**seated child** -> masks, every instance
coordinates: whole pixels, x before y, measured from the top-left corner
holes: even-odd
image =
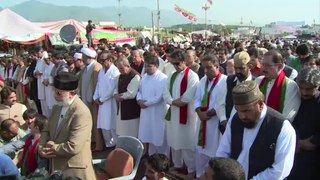
[[[47,126],[47,121],[48,121],[46,117],[42,115],[36,115],[35,118],[34,122],[33,122],[29,125],[30,129],[31,136],[26,140],[21,161],[20,160],[19,166],[21,169],[21,175],[23,176],[27,176],[32,173],[35,169],[40,168],[39,165],[40,159],[37,152],[39,141],[40,143],[40,138],[42,130]]]
[[[35,119],[36,115],[38,114],[36,110],[31,108],[32,109],[27,109],[23,114],[23,118],[26,123],[22,126],[25,126],[21,128],[26,130],[26,133],[30,133],[30,126]]]

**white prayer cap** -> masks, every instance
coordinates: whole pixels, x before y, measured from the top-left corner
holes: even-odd
[[[43,51],[43,58],[45,59],[49,58],[49,56],[47,52],[48,51]]]
[[[87,56],[93,58],[95,58],[97,54],[96,51],[93,50],[89,48],[84,47],[81,49],[81,53],[82,53]]]
[[[141,49],[138,49],[138,51],[142,53],[143,55],[145,51]]]
[[[82,54],[80,53],[75,53],[73,57],[75,58],[73,59],[82,59]]]

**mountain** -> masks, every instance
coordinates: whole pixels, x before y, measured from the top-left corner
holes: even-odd
[[[71,18],[80,21],[86,21],[90,19],[94,22],[105,21],[111,21],[118,22],[118,7],[107,7],[95,8],[80,6],[59,6],[47,3],[40,2],[35,0],[31,0],[9,8],[10,9],[26,18],[31,21],[37,22],[46,21],[51,21],[67,19]],[[151,12],[152,10],[145,7],[131,7],[121,6],[122,15],[121,24],[132,27],[146,26],[151,27]],[[161,10],[161,27],[168,27],[177,24],[189,23],[186,19],[172,10]],[[157,23],[157,19],[154,11],[154,20],[155,26]]]

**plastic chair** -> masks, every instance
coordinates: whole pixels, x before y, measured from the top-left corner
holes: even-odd
[[[130,175],[126,176],[119,177],[115,178],[112,178],[112,180],[125,180],[134,179],[134,177],[135,177],[140,163],[140,159],[141,159],[143,153],[144,147],[141,141],[138,139],[134,137],[128,136],[120,136],[117,141],[116,148],[121,148],[123,149],[132,155],[134,160],[134,166],[133,170]],[[93,164],[97,164],[104,163],[105,161],[105,159],[94,159],[93,162]]]

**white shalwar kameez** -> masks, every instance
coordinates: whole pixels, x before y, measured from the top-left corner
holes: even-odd
[[[287,80],[287,86],[285,94],[284,106],[283,111],[281,114],[291,122],[292,122],[298,111],[300,106],[301,100],[299,90],[299,88],[295,81],[292,80],[286,77],[285,77]],[[271,90],[274,84],[275,80],[271,80],[268,84],[267,87],[266,98],[265,96],[266,102],[265,101],[266,105],[268,103],[267,101]],[[261,76],[255,79],[255,80],[259,86],[264,76]]]
[[[221,121],[226,120],[225,106],[225,102],[227,91],[227,86],[226,82],[227,76],[222,74],[218,82],[212,91],[210,97],[209,110],[214,109],[217,115],[214,116],[207,120],[206,135],[206,142],[204,148],[198,145],[199,131],[200,131],[201,121],[199,120],[197,125],[196,144],[196,176],[199,177],[205,172],[207,166],[210,159],[211,158],[215,157],[216,152],[218,147],[221,134],[219,130],[219,125]],[[201,102],[205,92],[205,87],[207,80],[207,76],[204,76],[200,81],[199,85],[196,92],[195,105],[195,109],[201,106]],[[209,82],[207,89],[208,93],[215,79]]]
[[[185,70],[179,73],[178,73],[174,82],[171,95],[169,91],[172,74],[168,77],[165,88],[163,96],[166,103],[171,105],[171,121],[166,121],[167,140],[168,144],[171,148],[174,167],[178,168],[182,167],[184,161],[188,168],[188,173],[193,173],[195,170],[195,164],[194,160],[195,154],[196,130],[197,119],[196,114],[194,110],[194,102],[195,94],[199,81],[198,75],[191,70],[189,70],[187,86],[187,91],[180,97],[180,85],[186,71]],[[172,101],[181,97],[181,101],[188,103],[188,118],[186,124],[180,124],[180,108],[172,105]]]
[[[54,64],[50,62],[50,63],[48,66],[46,63],[44,72],[42,76],[42,81],[48,81],[49,83],[49,85],[47,86],[45,86],[45,97],[47,105],[48,110],[47,114],[43,114],[48,117],[50,116],[54,103],[55,105],[56,103],[56,101],[54,97],[53,77],[51,76],[51,72],[54,66]]]
[[[106,72],[104,67],[99,72],[98,77],[98,81],[96,87],[93,98],[95,100],[100,99],[98,100],[102,103],[99,107],[97,121],[97,128],[100,128],[102,131],[104,140],[106,147],[111,147],[115,146],[117,140],[117,136],[115,131],[116,129],[117,109],[117,105],[116,100],[112,97],[117,84],[117,77],[121,74],[116,66],[112,64]]]
[[[39,101],[40,99],[42,114],[44,115],[49,114],[47,105],[45,97],[45,87],[43,83],[42,85],[42,77],[45,70],[45,66],[46,66],[45,62],[43,58],[42,58],[37,61],[36,66],[34,72],[34,73],[39,72],[37,73],[42,73],[42,75],[37,76],[37,80],[38,96]]]
[[[138,138],[144,143],[149,143],[149,155],[156,153],[166,154],[167,156],[166,144],[164,144],[165,130],[165,115],[167,111],[167,106],[163,99],[163,90],[166,82],[167,76],[158,69],[154,74],[150,75],[146,74],[142,77],[140,84],[139,90],[137,96],[137,100],[144,100],[147,108],[141,109],[140,118],[139,133]]]

